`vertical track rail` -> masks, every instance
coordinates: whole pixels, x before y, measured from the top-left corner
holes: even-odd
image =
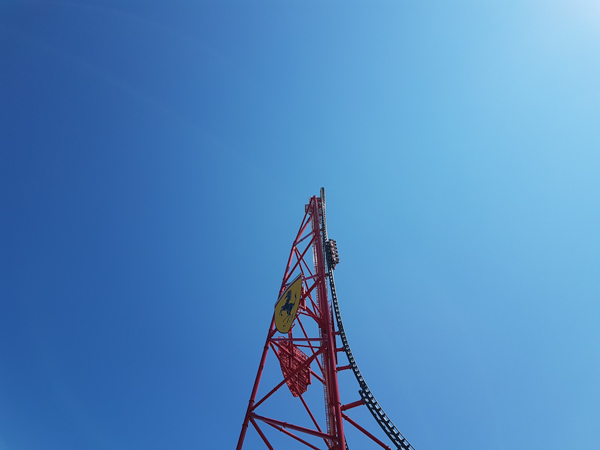
[[[389,418],[379,404],[370,390],[360,371],[350,348],[345,332],[341,316],[337,297],[333,272],[332,258],[330,254],[326,254],[325,258],[327,265],[329,283],[333,307],[339,333],[347,358],[360,387],[359,394],[376,421],[388,437],[397,448],[401,450],[415,450],[413,446],[409,443]],[[330,249],[327,233],[325,207],[325,193],[323,187],[320,192],[322,213],[321,216],[321,225],[324,252],[328,253]]]

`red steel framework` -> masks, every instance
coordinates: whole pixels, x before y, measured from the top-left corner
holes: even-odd
[[[347,446],[344,431],[344,421],[350,424],[382,448],[391,448],[345,414],[348,409],[367,404],[377,421],[377,414],[381,415],[401,437],[383,411],[377,412],[378,405],[365,383],[359,400],[342,405],[338,383],[338,371],[352,368],[362,378],[348,347],[340,316],[334,289],[332,293],[340,331],[335,329],[334,311],[328,297],[328,281],[333,284],[333,268],[336,262],[332,262],[330,244],[335,245],[335,241],[327,241],[323,188],[320,197],[312,196],[305,208],[305,213],[293,243],[279,292],[280,297],[298,276],[302,276],[302,292],[298,309],[292,328],[285,334],[278,333],[274,313],[269,329],[236,449],[243,449],[248,427],[252,426],[266,447],[274,450],[273,438],[269,439],[269,430],[273,428],[307,447],[314,449],[346,450]],[[284,417],[267,417],[259,410],[270,402],[277,402],[276,394],[285,385],[300,402],[306,414],[303,426],[286,420],[286,409],[277,406],[276,414]],[[265,381],[267,394],[257,397],[267,358],[271,352],[281,365],[281,381]],[[310,407],[305,394],[312,382],[322,384],[324,396],[324,413]],[[343,366],[338,365],[338,353],[344,349],[351,359],[351,364]],[[398,448],[415,450],[403,439],[402,445],[397,444]],[[341,335],[344,346],[339,349],[336,345],[336,336]],[[392,438],[382,423],[383,430]],[[338,250],[334,250],[336,259]]]

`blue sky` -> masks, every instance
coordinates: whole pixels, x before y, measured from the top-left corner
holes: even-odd
[[[600,7],[595,1],[253,1],[112,1],[48,2],[4,0],[0,12],[0,450],[235,448],[290,246],[309,197],[327,188],[329,236],[337,240],[341,259],[335,275],[346,332],[362,372],[386,412],[417,449],[596,449],[600,418],[600,236]]]

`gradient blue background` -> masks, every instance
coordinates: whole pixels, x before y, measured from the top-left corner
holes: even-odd
[[[373,392],[416,449],[597,449],[600,424],[600,4],[594,0],[424,1],[109,1],[50,2],[3,0],[0,7],[0,449],[231,449],[235,446],[291,242],[310,196],[327,187],[329,236],[337,240],[341,258],[336,275],[343,317],[352,349]]]

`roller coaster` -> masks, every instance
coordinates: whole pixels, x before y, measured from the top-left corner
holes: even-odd
[[[266,429],[274,429],[287,436],[289,442],[284,448],[290,448],[291,443],[312,449],[349,450],[344,427],[348,423],[377,446],[389,450],[393,449],[347,414],[348,410],[362,406],[366,407],[394,447],[401,450],[415,450],[412,446],[388,417],[373,395],[360,371],[349,345],[342,320],[334,279],[334,270],[339,261],[336,241],[328,238],[326,217],[325,190],[321,187],[320,196],[312,196],[305,208],[305,213],[291,249],[278,297],[236,449],[242,450],[246,441],[247,431],[251,424],[266,448],[275,449],[274,438]],[[277,394],[285,384],[293,397],[299,399],[304,418],[293,414],[293,422],[263,415],[263,409],[279,416],[286,416],[288,409],[281,406],[281,395]],[[338,372],[351,370],[358,383],[359,400],[343,404],[338,382]],[[267,359],[271,352],[278,360],[283,378],[265,380],[268,392],[259,398],[258,394]],[[310,404],[308,389],[314,380],[323,385],[323,400],[318,401],[324,408],[324,418],[314,412],[315,394],[311,397],[313,408]],[[345,352],[348,364],[340,365],[337,355]],[[268,409],[268,403],[274,403],[274,408]],[[342,346],[337,346],[338,336]]]

